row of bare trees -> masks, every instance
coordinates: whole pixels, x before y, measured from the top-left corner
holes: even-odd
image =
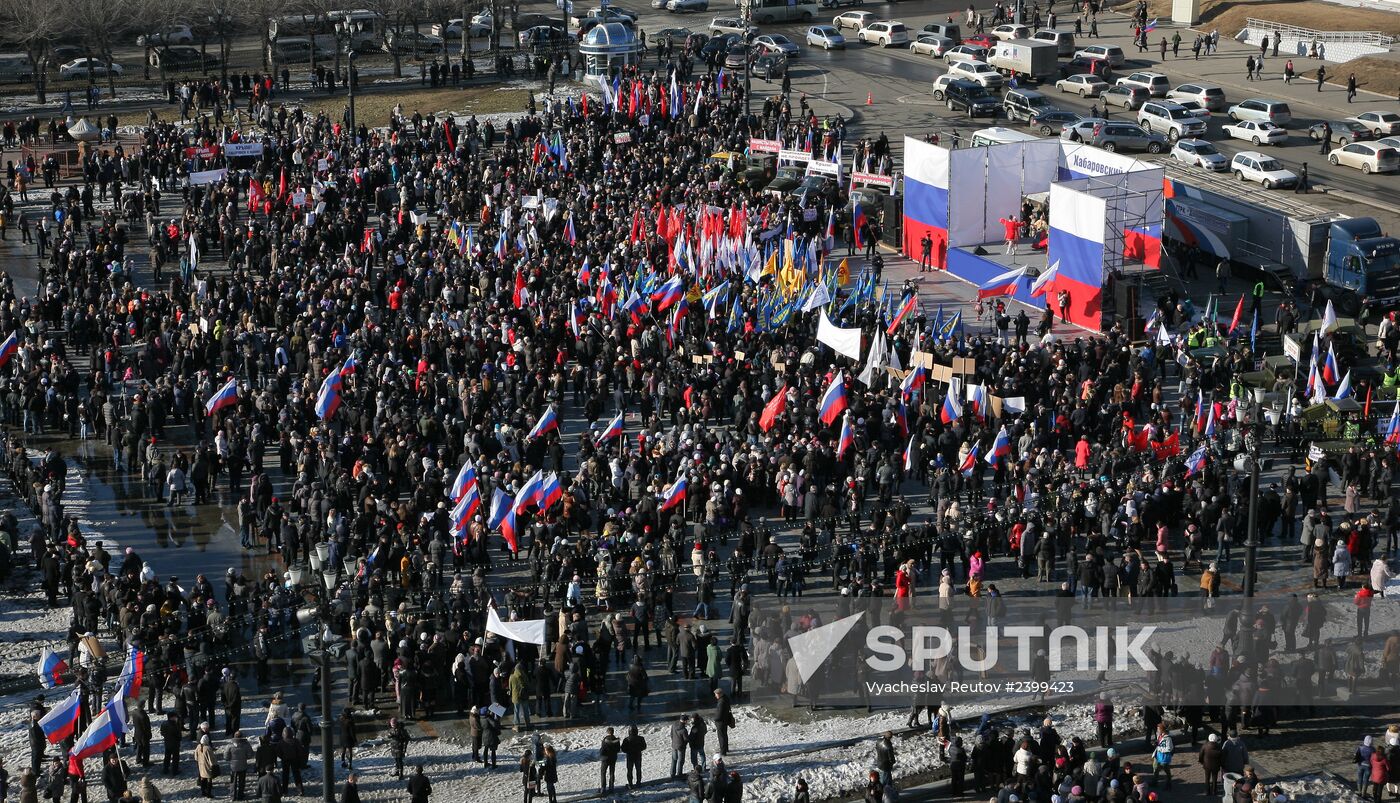
[[[385,21],[385,31],[399,36],[437,23],[445,29],[450,19],[463,18],[462,54],[468,53],[470,21],[475,11],[492,11],[491,49],[495,50],[507,18],[515,20],[520,0],[254,0],[0,0],[0,51],[23,51],[34,66],[34,86],[40,102],[44,102],[49,78],[56,73],[58,62],[54,48],[61,46],[104,64],[114,62],[116,48],[135,41],[140,34],[164,33],[180,25],[189,25],[203,59],[212,53],[225,77],[236,38],[258,41],[263,69],[278,70],[268,21],[298,13],[316,21],[325,29],[334,10],[361,9],[378,13]],[[391,49],[396,76],[402,74],[402,49]],[[344,45],[339,38],[334,65],[339,72]],[[145,74],[149,76],[151,45],[143,52]],[[109,93],[115,95],[115,82],[109,73],[106,83]],[[89,70],[88,88],[96,87],[98,76]],[[158,59],[162,80],[166,77],[166,59]],[[448,42],[443,41],[441,56],[450,59]],[[315,70],[317,54],[313,45],[311,69]]]

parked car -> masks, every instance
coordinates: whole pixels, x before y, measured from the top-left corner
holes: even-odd
[[[1400,151],[1393,147],[1383,146],[1376,143],[1354,143],[1349,145],[1332,150],[1328,156],[1329,163],[1335,166],[1340,165],[1359,169],[1366,174],[1386,172],[1393,172],[1400,169]]]
[[[1285,126],[1292,120],[1290,106],[1286,102],[1255,98],[1252,98],[1231,106],[1228,111],[1229,118],[1234,121],[1250,120],[1271,122],[1277,125]]]
[[[137,45],[141,47],[156,47],[174,45],[186,45],[194,43],[194,36],[189,25],[182,23],[178,23],[173,25],[165,31],[139,35],[137,39]]]
[[[1266,189],[1278,187],[1286,188],[1294,186],[1298,179],[1297,175],[1285,168],[1281,162],[1274,158],[1255,151],[1242,151],[1232,158],[1230,169],[1241,181],[1253,181],[1259,183]]]
[[[771,52],[760,56],[755,59],[751,67],[751,71],[753,75],[770,81],[774,78],[779,78],[786,74],[788,58],[780,52]]]
[[[736,44],[742,44],[743,38],[738,34],[730,33],[716,36],[712,38],[701,47],[699,55],[707,64],[723,64],[730,48]]]
[[[1080,119],[1080,115],[1072,111],[1051,107],[1035,111],[1028,121],[1028,127],[1039,132],[1043,136],[1054,136],[1063,130],[1064,126],[1072,123]]]
[[[1386,137],[1375,141],[1377,145],[1392,147],[1400,149],[1400,136],[1396,136],[1392,137]]]
[[[948,74],[958,78],[970,80],[990,90],[997,90],[1001,88],[1004,82],[1003,76],[993,67],[985,62],[972,61],[956,62],[949,67]]]
[[[1107,81],[1112,80],[1113,70],[1110,64],[1106,60],[1075,56],[1059,66],[1058,73],[1061,78],[1079,74],[1088,74],[1097,76]]]
[[[1031,30],[1028,26],[1011,23],[1001,25],[994,28],[990,33],[996,39],[1002,41],[1008,41],[1014,39],[1024,39],[1030,36]]]
[[[1006,92],[1003,98],[1003,111],[1007,120],[1012,123],[1019,119],[1023,119],[1029,122],[1031,118],[1036,112],[1053,108],[1049,97],[1040,92],[1027,89],[1017,88]]]
[[[864,0],[821,0],[821,6],[825,8],[835,8],[843,6],[859,6],[864,4]]]
[[[1089,144],[1111,152],[1134,150],[1143,150],[1153,155],[1165,151],[1168,143],[1163,136],[1150,131],[1132,122],[1109,121],[1096,126],[1085,141]]]
[[[200,69],[209,70],[218,68],[220,61],[216,52],[209,52],[202,55],[201,50],[197,48],[188,46],[173,47],[153,49],[149,57],[149,64],[154,67],[170,70],[179,70]]]
[[[1086,116],[1066,124],[1061,130],[1059,138],[1075,142],[1086,142],[1096,127],[1108,121],[1104,118]]]
[[[854,29],[858,31],[876,22],[878,18],[874,13],[867,11],[846,11],[833,18],[832,25],[839,30]]]
[[[1061,92],[1074,92],[1082,98],[1097,97],[1111,86],[1099,76],[1088,74],[1078,74],[1066,77],[1056,82],[1055,86]]]
[[[750,51],[749,47],[745,44],[741,42],[730,45],[725,54],[723,63],[725,68],[732,70],[742,69],[745,65],[749,57]]]
[[[825,50],[846,48],[846,41],[840,31],[832,25],[816,25],[808,28],[806,35],[806,42],[809,47],[819,47]]]
[[[996,97],[992,95],[980,84],[964,79],[953,79],[945,83],[941,89],[935,92],[936,99],[941,92],[946,109],[963,112],[971,117],[986,115],[993,117],[997,116],[1000,105]]]
[[[1056,44],[1058,57],[1071,57],[1076,48],[1074,34],[1066,30],[1047,29],[1036,30],[1029,38],[1033,41],[1046,42]]]
[[[1175,102],[1188,111],[1191,115],[1203,120],[1209,120],[1212,112],[1199,101],[1193,100],[1180,100]]]
[[[517,35],[519,45],[524,48],[553,46],[562,44],[567,42],[569,38],[568,34],[562,29],[551,26],[542,25],[523,30]]]
[[[1335,120],[1327,122],[1331,125],[1330,142],[1340,146],[1344,146],[1356,141],[1370,140],[1374,138],[1370,130],[1364,124],[1351,120]],[[1324,138],[1324,122],[1317,122],[1309,128],[1309,136],[1312,141],[1319,142]]]
[[[1096,59],[1106,61],[1113,67],[1120,67],[1125,63],[1126,57],[1121,47],[1114,45],[1090,45],[1075,51],[1074,58]]]
[[[120,63],[102,61],[96,58],[81,57],[61,65],[59,69],[59,77],[64,80],[85,78],[90,74],[97,77],[106,77],[109,73],[114,76],[119,77],[124,74],[124,68]]]
[[[1116,85],[1123,86],[1136,86],[1147,90],[1152,97],[1164,97],[1170,89],[1168,77],[1161,73],[1138,71],[1117,79]]]
[[[1205,136],[1207,128],[1206,122],[1193,114],[1178,103],[1167,101],[1149,101],[1140,108],[1137,115],[1137,122],[1149,130],[1165,135],[1171,142],[1180,138]]]
[[[782,34],[766,34],[756,37],[752,42],[757,47],[780,52],[789,57],[796,57],[801,53],[798,45]]]
[[[759,30],[755,25],[746,24],[741,17],[714,17],[707,27],[713,34],[738,34],[742,35],[757,34]]]
[[[684,48],[690,48],[693,41],[698,37],[702,46],[710,37],[694,33],[690,29],[682,27],[669,27],[650,33],[648,38],[655,43],[665,42],[673,46],[678,46]]]
[[[458,18],[448,20],[446,24],[435,23],[430,27],[429,32],[446,40],[457,40],[461,38],[464,24],[466,24],[464,19]],[[470,38],[480,38],[489,37],[492,32],[491,26],[472,23],[467,26]]]
[[[1180,102],[1191,101],[1196,101],[1211,112],[1224,110],[1227,105],[1226,96],[1224,90],[1218,86],[1206,84],[1183,84],[1171,90],[1166,94],[1166,98]]]
[[[805,167],[794,165],[787,165],[778,168],[775,177],[765,186],[765,191],[779,195],[785,195],[798,187],[806,174]]]
[[[1136,86],[1117,85],[1103,91],[1100,96],[1105,105],[1116,105],[1128,110],[1137,110],[1151,97],[1147,90]]]
[[[934,57],[941,57],[955,46],[954,41],[947,37],[930,33],[920,33],[910,45],[911,53],[927,55]]]
[[[426,52],[431,53],[441,50],[443,42],[441,37],[410,30],[388,31],[383,48],[385,52],[404,54],[417,52],[421,53]]]
[[[1225,135],[1237,139],[1250,142],[1257,146],[1263,144],[1281,144],[1287,141],[1287,130],[1268,122],[1247,120],[1225,125],[1221,128]]]
[[[909,41],[908,28],[900,21],[878,21],[859,30],[858,38],[863,42],[884,47],[907,45]]]
[[[1364,124],[1375,136],[1380,137],[1400,133],[1400,113],[1380,111],[1369,111],[1347,119]]]
[[[709,5],[708,0],[668,0],[666,6],[666,10],[672,13],[680,13],[703,12],[708,11]]]
[[[1201,139],[1179,139],[1170,152],[1170,156],[1177,161],[1190,165],[1197,166],[1211,172],[1223,172],[1229,169],[1229,160],[1211,143]]]
[[[966,61],[980,61],[985,62],[990,52],[987,48],[975,45],[970,45],[965,43],[953,47],[943,54],[944,61],[950,64]]]
[[[984,48],[989,50],[993,48],[998,40],[986,34],[976,34],[962,39],[962,44],[971,45]]]

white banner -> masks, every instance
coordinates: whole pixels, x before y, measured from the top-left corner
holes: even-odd
[[[488,619],[486,627],[487,632],[496,634],[508,639],[519,642],[536,644],[541,646],[545,644],[545,619],[505,622],[501,620],[495,608],[488,608]]]
[[[830,175],[838,175],[839,171],[839,167],[833,162],[817,160],[812,160],[808,165],[808,169],[812,172]]]
[[[834,325],[823,310],[820,317],[817,335],[817,341],[827,345],[837,353],[859,361],[861,355],[861,328],[842,328]]]
[[[264,154],[263,144],[259,142],[238,142],[234,143],[229,143],[223,146],[225,156],[229,158],[248,157],[258,157]]]
[[[223,180],[227,173],[227,169],[220,169],[195,172],[189,174],[189,182],[191,186],[196,186],[214,183]]]
[[[811,161],[811,154],[803,150],[787,149],[779,150],[779,160],[802,162],[805,163]]]

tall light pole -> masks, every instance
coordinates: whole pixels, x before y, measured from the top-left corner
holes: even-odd
[[[320,560],[313,561],[320,570],[316,572],[319,582],[316,608],[299,610],[297,617],[302,624],[315,622],[318,628],[311,656],[319,660],[320,689],[323,803],[336,803],[334,765],[334,725],[331,704],[331,647],[341,639],[332,631],[333,619],[332,595],[337,585],[338,577],[336,566],[326,562],[325,555],[318,555]],[[293,582],[299,586],[301,569],[292,569]]]
[[[347,58],[348,64],[347,79],[349,114],[350,140],[353,148],[356,142],[355,90],[357,82],[355,68],[355,54],[353,46],[347,46],[348,54]]]
[[[745,0],[743,8],[744,12],[743,17],[744,31],[743,36],[745,45],[744,78],[745,110],[746,124],[751,115],[751,61],[749,49],[752,38],[752,34],[749,27],[752,23],[752,9],[751,0]]]
[[[1255,567],[1259,542],[1257,530],[1260,474],[1258,421],[1256,420],[1250,431],[1249,455],[1250,471],[1250,493],[1247,520],[1247,538],[1245,546],[1245,574],[1243,586],[1243,594],[1248,600],[1254,596],[1255,588]]]

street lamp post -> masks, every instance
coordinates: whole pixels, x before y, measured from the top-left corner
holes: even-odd
[[[348,63],[347,82],[348,92],[350,140],[353,147],[355,143],[356,135],[355,98],[356,77],[355,70],[355,53],[353,47],[347,47],[348,53],[347,59]]]
[[[316,607],[300,610],[296,618],[303,624],[314,622],[318,628],[312,657],[319,659],[321,730],[323,803],[335,803],[334,746],[334,725],[331,705],[331,645],[340,639],[332,632],[333,618],[331,596],[337,586],[338,576],[337,567],[325,560],[328,549],[322,551],[319,545],[317,559],[312,561],[312,571],[319,582]],[[299,586],[304,572],[300,568],[289,571],[293,584]]]
[[[1250,478],[1250,495],[1247,519],[1247,538],[1245,546],[1245,561],[1243,590],[1244,596],[1248,599],[1253,597],[1255,592],[1255,568],[1259,543],[1257,529],[1260,473],[1258,420],[1251,429],[1249,448]]]
[[[743,18],[744,32],[743,36],[746,46],[744,65],[744,79],[745,111],[746,123],[752,115],[751,106],[751,55],[748,49],[751,45],[752,35],[749,29],[752,18],[752,7],[750,2],[745,2]]]

